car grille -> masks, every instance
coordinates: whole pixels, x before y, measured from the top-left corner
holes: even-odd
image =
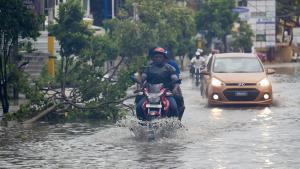
[[[226,83],[226,86],[256,86],[256,83]]]
[[[227,89],[223,92],[225,97],[230,101],[254,101],[257,97],[259,93],[256,89]]]

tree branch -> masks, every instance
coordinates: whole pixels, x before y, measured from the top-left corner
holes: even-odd
[[[130,109],[132,113],[132,115],[135,115],[134,108],[132,106],[124,104],[123,102],[121,105],[126,107]]]
[[[53,105],[42,112],[40,113],[36,116],[30,119],[23,122],[23,124],[28,124],[36,122],[38,120],[46,115],[51,112],[59,106],[59,104],[55,104]]]
[[[122,57],[119,63],[115,66],[107,70],[104,74],[105,75],[109,73],[109,72],[113,70],[113,73],[107,78],[109,82],[110,81],[111,81],[112,78],[115,74],[122,62],[123,62],[124,58],[125,57]]]
[[[121,58],[120,62],[116,65],[114,70],[110,77],[109,76],[109,80],[110,82],[112,78],[116,73],[117,71],[124,59],[124,57],[121,57]]]
[[[129,96],[128,96],[120,100],[116,101],[105,102],[101,103],[96,106],[90,107],[85,107],[87,106],[78,105],[75,101],[75,103],[71,100],[70,100],[67,98],[62,98],[65,102],[66,103],[71,105],[75,107],[76,108],[86,110],[92,110],[100,108],[105,105],[114,104],[123,104],[124,101],[130,99],[134,97],[136,97],[136,95],[131,95]]]

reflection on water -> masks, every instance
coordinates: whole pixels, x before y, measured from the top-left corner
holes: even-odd
[[[270,115],[272,112],[270,108],[269,107],[265,107],[263,110],[259,111],[259,112],[257,116],[258,117],[266,121],[273,119],[272,118]]]
[[[285,74],[294,76],[295,75],[299,75],[300,73],[300,67],[276,67],[272,69],[275,69],[277,75],[278,74]]]
[[[181,156],[184,149],[185,148],[180,145],[175,143],[164,144],[155,142],[156,143],[148,144],[142,144],[137,146],[136,148],[137,154],[138,159],[137,157],[138,166],[142,168],[164,168],[167,166],[171,168],[180,166],[180,164],[183,164],[183,160],[182,162],[179,157]]]
[[[300,81],[300,66],[296,66],[298,67],[276,67],[274,68],[276,72],[274,75],[270,75],[273,77],[277,77],[278,78],[274,80],[277,82],[284,82],[295,83]]]
[[[220,120],[221,118],[223,109],[217,108],[212,108],[211,111],[211,118],[214,120]]]

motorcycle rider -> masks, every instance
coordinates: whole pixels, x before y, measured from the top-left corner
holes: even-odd
[[[177,83],[170,85],[170,82],[179,80],[178,79],[178,75],[177,77],[174,67],[166,63],[167,56],[167,52],[164,48],[160,47],[154,47],[156,48],[152,48],[149,52],[149,55],[152,61],[152,62],[148,64],[142,73],[142,82],[146,81],[148,83],[152,84],[156,84],[163,83],[167,89],[171,90],[177,90],[179,84]],[[168,102],[169,100],[170,106],[169,111],[167,115],[169,117],[178,117],[179,113],[178,112],[177,104],[173,96],[167,96]],[[145,97],[138,101],[136,108],[137,115],[138,119],[142,120],[146,120],[146,117],[144,113],[143,104],[145,100]]]
[[[195,54],[195,58],[194,56],[191,61],[191,65],[193,66],[195,71],[196,71],[196,68],[200,68],[201,70],[205,68],[206,66],[206,60],[204,56],[200,54],[204,53],[203,52],[203,50],[202,49],[198,49]]]

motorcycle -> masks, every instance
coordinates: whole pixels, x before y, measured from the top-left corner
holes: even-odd
[[[201,80],[203,75],[201,75],[201,71],[205,69],[204,68],[203,66],[198,66],[194,65],[194,76],[196,81],[195,82],[196,86],[199,86],[200,78]]]
[[[143,97],[146,99],[145,100],[142,107],[146,118],[143,122],[139,122],[141,126],[146,127],[146,134],[148,138],[148,140],[154,140],[156,135],[155,132],[158,131],[159,125],[159,120],[168,117],[170,112],[170,104],[168,99],[167,98],[168,96],[172,96],[174,94],[167,89],[165,87],[162,83],[158,84],[154,84],[144,83],[143,84],[134,78],[132,77],[133,80],[137,83],[141,85],[141,91],[135,94],[139,97]],[[171,84],[179,83],[182,80],[176,80],[178,81],[171,82]]]
[[[202,65],[198,66],[194,65],[194,71],[195,83],[197,87],[198,87],[200,83],[200,92],[202,97],[204,98],[205,96],[204,86],[203,82],[204,84],[203,79],[204,75],[201,72],[205,69],[205,65]]]

